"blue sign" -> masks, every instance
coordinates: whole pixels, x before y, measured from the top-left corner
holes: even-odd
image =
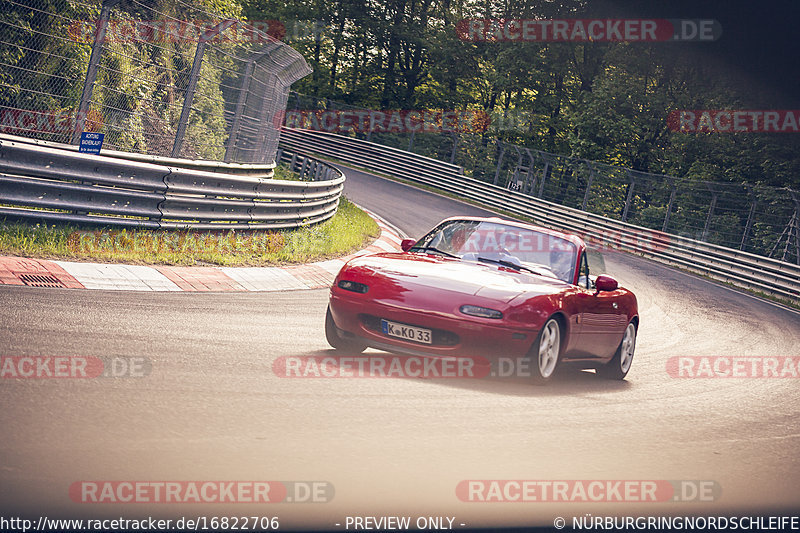
[[[102,146],[105,134],[101,133],[87,132],[82,132],[80,139],[79,152],[83,153],[98,154]]]

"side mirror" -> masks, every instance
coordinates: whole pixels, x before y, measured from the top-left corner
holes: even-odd
[[[403,239],[401,242],[401,247],[402,251],[406,252],[412,248],[416,243],[417,242],[413,239]]]
[[[613,291],[618,289],[618,283],[616,279],[608,275],[599,275],[595,281],[595,288],[598,293],[602,291]]]

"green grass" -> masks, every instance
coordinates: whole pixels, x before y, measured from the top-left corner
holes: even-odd
[[[300,178],[298,173],[290,171],[287,164],[282,163],[277,165],[274,170],[274,179],[280,180],[297,181],[304,181],[300,179]]]
[[[35,258],[139,264],[246,266],[262,266],[308,262],[341,256],[362,249],[380,235],[380,230],[374,220],[342,196],[336,215],[327,222],[294,230],[268,231],[245,231],[239,230],[195,231],[88,229],[67,225],[28,224],[15,222],[0,221],[0,254]]]

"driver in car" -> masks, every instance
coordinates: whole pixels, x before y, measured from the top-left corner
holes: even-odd
[[[519,237],[514,231],[505,231],[502,229],[498,229],[487,235],[484,241],[484,245],[479,256],[507,262],[520,266],[522,261],[514,254],[520,249],[519,242]]]
[[[570,283],[572,282],[572,256],[569,252],[562,250],[556,249],[551,251],[550,256],[550,268],[560,280]]]

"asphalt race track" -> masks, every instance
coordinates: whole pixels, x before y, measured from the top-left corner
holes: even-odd
[[[603,515],[713,515],[790,513],[800,510],[800,431],[797,420],[800,395],[797,378],[690,379],[670,377],[666,360],[679,356],[800,356],[800,313],[634,256],[606,252],[606,270],[638,294],[641,323],[633,367],[625,382],[607,382],[590,373],[569,373],[547,387],[535,387],[522,378],[452,379],[288,379],[275,376],[271,364],[277,357],[331,354],[322,331],[328,291],[320,290],[273,293],[147,293],[0,286],[0,345],[4,356],[97,356],[144,357],[152,368],[148,376],[87,379],[5,379],[0,381],[0,506],[3,514],[61,517],[279,516],[282,529],[317,528],[344,530],[346,516],[455,516],[454,527],[550,525],[556,516]],[[329,503],[232,504],[78,504],[69,499],[68,487],[79,480],[270,480],[329,481],[336,495]],[[455,492],[461,480],[657,480],[713,482],[716,491],[709,501],[508,503],[461,502]],[[346,196],[377,213],[409,235],[417,236],[448,215],[486,213],[478,208],[347,168]]]

